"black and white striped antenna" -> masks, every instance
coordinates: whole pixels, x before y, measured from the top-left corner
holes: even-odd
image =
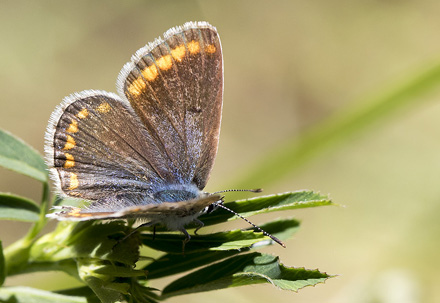
[[[238,217],[242,219],[251,225],[266,236],[267,236],[280,245],[285,248],[286,248],[286,246],[281,240],[267,232],[246,218],[234,211],[230,209],[222,204],[223,199],[221,199],[222,202],[215,204],[216,207],[219,207],[227,211],[232,213]],[[234,191],[241,191],[256,192],[260,192],[263,190],[261,189],[246,189],[242,190],[238,189],[233,189],[229,190],[225,190],[213,193],[214,194],[215,194]]]

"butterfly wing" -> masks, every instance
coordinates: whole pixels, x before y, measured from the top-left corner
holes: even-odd
[[[210,195],[208,196],[192,200],[177,202],[165,202],[158,204],[139,205],[126,207],[118,211],[84,211],[84,209],[70,206],[66,206],[54,207],[60,211],[47,216],[60,220],[79,221],[94,220],[98,219],[101,220],[127,218],[140,218],[148,220],[154,223],[158,223],[168,220],[176,221],[178,225],[183,224],[179,221],[183,218],[189,217],[200,214],[205,208],[214,203],[221,200],[220,195]],[[188,222],[190,222],[194,219],[189,218]]]
[[[96,201],[88,210],[115,211],[134,205],[155,203],[152,194],[170,184],[194,184],[200,189],[205,187],[217,150],[221,116],[223,85],[223,67],[220,41],[216,29],[203,21],[174,28],[165,33],[164,39],[159,39],[136,52],[131,61],[124,66],[118,78],[118,89],[121,96],[100,91],[86,91],[68,96],[52,114],[46,133],[46,155],[52,176],[62,193],[70,196]]]
[[[125,65],[120,74],[117,83],[119,94],[127,98],[134,110],[153,138],[165,161],[161,157],[154,165],[161,176],[171,183],[184,184],[195,183],[200,190],[204,188],[213,165],[218,146],[222,106],[223,84],[223,64],[220,40],[215,28],[205,22],[190,22],[180,27],[172,28],[164,34],[164,39],[160,38],[136,52],[131,61]]]
[[[154,165],[159,162],[166,163],[147,130],[134,113],[129,104],[116,95],[100,91],[84,91],[65,98],[63,102],[52,114],[46,134],[46,143],[45,147],[47,161],[51,170],[51,177],[65,195],[96,201],[111,196],[130,194],[138,194],[147,199],[157,186],[161,186],[164,180]]]

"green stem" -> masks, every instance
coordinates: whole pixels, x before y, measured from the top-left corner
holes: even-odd
[[[43,183],[43,190],[41,203],[40,210],[40,214],[38,222],[35,223],[26,236],[26,237],[30,239],[34,239],[40,232],[45,225],[46,225],[47,221],[46,215],[48,211],[49,200],[50,196],[50,191],[49,184],[50,183],[47,182]]]
[[[20,273],[28,266],[30,250],[38,235],[47,222],[46,216],[50,193],[49,184],[48,182],[43,182],[43,189],[40,216],[38,221],[34,224],[26,235],[22,238],[10,245],[4,250],[5,266],[5,271],[7,276],[16,274]]]
[[[23,270],[22,269],[26,267],[28,262],[30,249],[33,241],[26,236],[20,239],[7,247],[4,251],[5,263],[5,268],[6,276],[13,275],[19,273]]]

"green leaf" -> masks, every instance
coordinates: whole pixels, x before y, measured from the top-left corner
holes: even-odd
[[[47,291],[40,290],[28,287],[4,287],[0,289],[0,301],[8,303],[87,303],[87,299],[83,297],[75,296],[68,296],[62,295]]]
[[[269,283],[281,289],[296,291],[304,287],[322,283],[331,276],[316,270],[309,270],[302,268],[293,268],[287,267],[280,263],[277,257],[258,253],[251,253],[245,255],[235,256],[220,262],[196,271],[176,280],[165,287],[162,293],[162,298],[168,298],[174,296],[240,286],[247,285],[265,283]]]
[[[148,273],[146,278],[150,280],[164,277],[195,269],[195,268],[210,264],[243,252],[249,251],[249,249],[244,249],[242,250],[220,251],[208,251],[198,254],[167,254],[149,264],[144,268]]]
[[[37,151],[18,138],[3,130],[0,130],[0,166],[30,177],[43,182],[48,182],[48,175],[46,166],[42,157]]]
[[[224,203],[224,205],[241,215],[247,217],[258,214],[284,210],[305,208],[330,205],[335,205],[328,197],[312,191],[298,191],[264,196]],[[209,214],[204,215],[199,218],[206,226],[215,224],[239,218],[232,213],[220,208]]]
[[[2,242],[0,239],[0,287],[2,286],[5,280],[6,275],[6,271],[5,260],[3,252]]]
[[[265,236],[260,232],[250,228],[246,230],[241,230],[237,229],[232,231],[220,232],[204,235],[197,235],[191,236],[191,240],[185,245],[185,254],[187,255],[195,253],[204,252],[208,250],[219,251],[237,250],[246,249],[258,244],[258,247],[273,244],[269,237]],[[142,234],[141,237],[143,244],[157,250],[169,253],[182,254],[182,241],[186,238],[182,235],[173,233],[157,233],[153,240],[153,234]],[[279,220],[261,225],[261,228],[274,236],[285,240],[298,230],[299,222],[293,219],[287,219],[285,220]]]
[[[191,236],[191,240],[185,245],[184,254],[190,254],[210,250],[224,250],[248,248],[266,238],[260,233],[255,233],[252,231],[233,230],[233,231],[215,233],[207,235],[197,235]],[[143,234],[141,238],[144,245],[148,246],[156,250],[163,251],[168,253],[183,254],[183,241],[186,236],[176,233],[160,233],[155,236],[153,241],[153,234]]]
[[[80,277],[93,291],[96,295],[103,303],[124,302],[128,302],[128,298],[130,298],[130,302],[155,302],[158,296],[154,293],[154,289],[139,284],[137,280],[132,278],[133,276],[133,267],[110,262],[105,260],[91,259],[78,259],[78,268]],[[145,276],[145,272],[137,270],[138,275]]]
[[[95,271],[97,270],[101,271],[109,268],[108,262],[104,261],[89,259],[86,258],[78,260],[78,268],[79,274],[82,280],[92,289],[99,299],[103,302],[121,302],[125,301],[124,294],[126,294],[129,288],[129,284],[123,283],[113,284],[114,276],[98,273]]]
[[[268,233],[280,239],[281,240],[285,240],[289,239],[299,230],[300,224],[298,220],[292,218],[280,219],[264,223],[259,227]],[[248,229],[254,230],[254,232],[260,232],[252,227]],[[270,239],[267,236],[266,239]]]
[[[32,201],[25,198],[5,193],[0,193],[0,219],[7,220],[13,220],[31,222],[38,222],[40,214],[40,210],[39,206]]]
[[[195,268],[210,264],[232,256],[241,253],[249,251],[248,247],[231,250],[219,250],[205,251],[202,253],[190,253],[186,250],[185,255],[181,254],[167,254],[149,264],[143,268],[148,272],[147,276],[148,280],[160,278],[195,269]],[[293,219],[286,219],[267,223],[261,226],[263,229],[283,240],[291,237],[291,235],[297,231],[299,227],[299,222]],[[256,243],[260,246],[267,245],[271,242],[265,240]],[[188,247],[192,245],[190,241],[187,245],[187,247],[190,252],[194,252]]]

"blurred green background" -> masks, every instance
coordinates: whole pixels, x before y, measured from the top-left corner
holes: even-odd
[[[411,98],[405,106],[396,105],[393,113],[371,121],[369,126],[296,163],[289,174],[273,175],[262,185],[252,173],[253,169],[275,160],[279,152],[334,115],[368,104],[370,97],[392,89],[440,62],[440,1],[350,0],[286,1],[84,1],[0,1],[0,127],[20,137],[42,153],[44,131],[51,112],[65,95],[85,89],[101,89],[114,92],[117,73],[136,50],[172,27],[191,20],[205,20],[216,26],[220,34],[224,53],[225,79],[224,109],[219,153],[207,190],[212,191],[240,186],[263,187],[267,194],[302,189],[312,189],[331,196],[335,202],[346,206],[311,209],[289,213],[303,221],[301,230],[287,245],[287,249],[275,246],[266,248],[264,252],[278,254],[285,265],[319,269],[339,276],[315,287],[306,288],[297,293],[282,292],[268,285],[260,285],[175,298],[168,301],[215,302],[380,302],[439,302],[440,232],[440,93],[436,88]],[[40,183],[3,169],[0,173],[0,190],[16,193],[39,201],[41,193]],[[7,285],[28,285],[48,289],[71,285],[72,281],[68,276],[43,274],[19,277],[8,280]],[[26,233],[28,224],[7,221],[0,224],[0,236],[5,246]],[[272,169],[276,172],[284,165],[279,162]],[[255,224],[265,219],[254,217]]]

